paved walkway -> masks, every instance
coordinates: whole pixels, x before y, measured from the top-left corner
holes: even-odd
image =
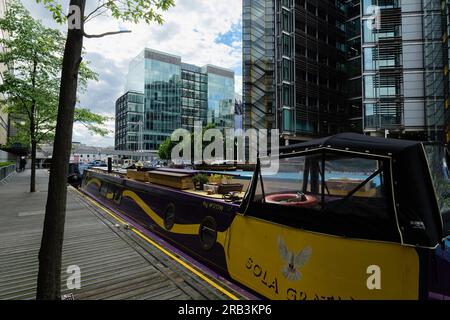
[[[144,241],[140,239],[131,231],[116,227],[114,222],[107,219],[96,209],[75,192],[69,190],[63,255],[62,294],[72,294],[76,300],[107,299],[226,299],[225,295]],[[0,186],[0,299],[34,299],[38,266],[38,253],[40,244],[47,192],[48,175],[46,171],[40,169],[37,173],[37,194],[28,194],[29,172],[17,174],[7,185]],[[81,290],[68,290],[66,285],[67,275],[66,270],[69,265],[78,265],[81,269]]]

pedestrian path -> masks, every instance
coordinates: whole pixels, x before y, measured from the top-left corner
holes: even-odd
[[[114,220],[105,218],[94,205],[87,201],[71,188],[68,193],[67,211],[62,269],[62,293],[75,300],[122,299],[228,299],[233,296],[242,297],[237,293],[229,294],[233,291],[228,288],[221,290],[220,286],[212,286],[205,278],[199,277],[148,243],[137,237],[135,232],[118,227]],[[0,186],[0,299],[34,299],[35,295],[38,266],[38,256],[47,195],[48,173],[44,170],[37,170],[37,193],[29,194],[29,172],[16,174],[7,185]],[[81,273],[81,289],[68,289],[67,284],[68,274],[66,269],[70,266],[79,266]]]

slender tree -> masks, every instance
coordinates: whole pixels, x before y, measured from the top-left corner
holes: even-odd
[[[0,21],[0,29],[9,36],[0,39],[0,43],[5,50],[0,53],[0,63],[10,67],[1,74],[3,80],[0,86],[0,92],[9,97],[8,102],[4,108],[7,113],[14,115],[17,121],[13,121],[19,133],[9,143],[19,142],[23,145],[31,147],[31,169],[30,192],[35,192],[36,153],[38,144],[44,142],[51,141],[54,135],[56,124],[62,55],[62,49],[64,42],[64,37],[59,31],[44,27],[40,22],[32,18],[28,11],[18,1],[11,1],[8,6],[8,10]],[[104,134],[108,133],[102,127],[107,118],[92,114],[88,109],[79,109],[77,113],[77,120],[81,121],[90,127],[95,123],[96,133]],[[83,63],[80,74],[81,83],[80,90],[85,89],[87,81],[96,79],[96,75]]]
[[[69,13],[66,17],[63,13],[61,0],[35,0],[39,3],[43,3],[52,13],[55,20],[59,22],[68,21],[68,32],[64,52],[56,133],[54,143],[54,151],[50,177],[43,234],[39,256],[39,268],[37,290],[37,299],[60,299],[61,279],[61,264],[66,208],[67,187],[66,180],[70,155],[79,71],[82,60],[83,41],[85,37],[90,38],[97,38],[120,33],[128,31],[115,31],[94,35],[88,34],[85,30],[85,24],[100,15],[108,15],[114,19],[137,23],[141,21],[148,23],[155,21],[163,24],[162,13],[174,5],[174,0],[97,0],[97,6],[86,15],[86,0],[70,0]]]

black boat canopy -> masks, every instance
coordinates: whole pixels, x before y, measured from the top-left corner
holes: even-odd
[[[359,153],[362,157],[366,156],[384,158],[391,165],[391,179],[393,198],[393,208],[397,216],[399,233],[401,231],[401,242],[405,244],[429,247],[434,247],[450,234],[450,217],[448,212],[442,212],[431,173],[424,145],[422,142],[383,138],[351,133],[344,133],[332,136],[280,148],[280,155],[284,157],[301,152],[318,152]]]
[[[396,155],[409,148],[413,148],[422,149],[422,142],[405,140],[381,138],[379,137],[373,137],[365,135],[353,133],[343,133],[328,137],[288,146],[280,148],[280,153],[288,153],[326,147],[346,151],[350,150],[351,151],[378,155],[389,156]]]

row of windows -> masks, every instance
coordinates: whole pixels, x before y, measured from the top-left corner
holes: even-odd
[[[313,4],[304,0],[295,0],[295,7],[298,9],[302,8],[315,17],[316,17],[324,21],[335,23],[335,17],[327,13],[326,9],[325,9],[321,7],[317,7]],[[341,10],[341,11],[345,11],[346,10],[346,6],[344,2],[339,0],[337,0],[334,7]]]
[[[207,75],[205,74],[201,74],[185,71],[183,69],[182,74],[182,79],[185,80],[194,81],[196,82],[207,83]]]
[[[317,85],[325,88],[342,92],[345,91],[346,86],[346,82],[336,81],[336,79],[332,77],[330,79],[327,75],[319,74],[309,73],[305,71],[297,69],[296,74],[296,79],[300,81],[305,81],[311,84]]]
[[[307,58],[314,61],[331,67],[334,68],[343,63],[345,63],[345,59],[343,58],[342,57],[342,61],[338,61],[335,57],[328,56],[327,53],[318,53],[316,49],[314,48],[310,48],[306,49],[306,47],[302,45],[298,44],[296,44],[296,54]]]

